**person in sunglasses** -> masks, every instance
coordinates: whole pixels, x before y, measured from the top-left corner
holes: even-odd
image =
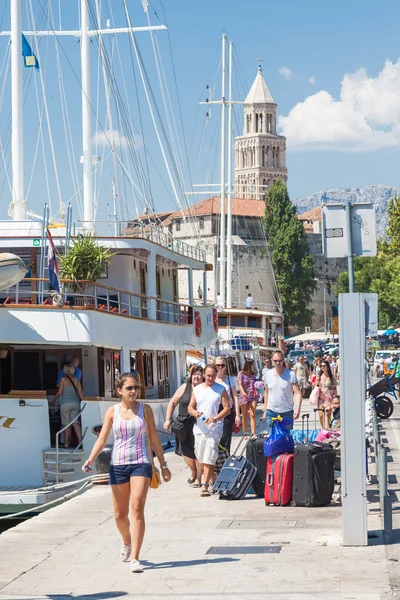
[[[152,474],[152,459],[150,453],[154,451],[159,462],[163,480],[167,482],[172,478],[164,457],[162,446],[157,433],[153,413],[150,406],[137,400],[141,387],[140,378],[132,373],[124,373],[117,378],[115,386],[120,402],[109,408],[105,415],[103,426],[90,454],[82,469],[85,473],[91,471],[93,463],[105,446],[112,428],[114,437],[110,469],[110,479],[116,524],[122,538],[120,557],[122,561],[129,561],[132,573],[143,573],[143,568],[139,560],[139,556],[144,537],[145,529],[144,509]],[[131,512],[131,529],[129,519],[129,508]]]
[[[269,432],[273,431],[272,430],[273,419],[279,415],[291,421],[291,428],[293,428],[293,420],[299,419],[302,401],[302,396],[295,373],[287,368],[285,364],[284,353],[280,350],[275,350],[272,355],[272,362],[273,368],[267,372],[263,379],[265,385],[264,402],[264,411],[262,419],[266,421],[266,425]]]
[[[231,412],[224,418],[223,427],[223,433],[219,444],[226,449],[230,455],[231,442],[232,438],[232,429],[235,424],[240,427],[241,422],[239,402],[236,389],[236,381],[234,377],[230,375],[228,375],[226,359],[220,355],[216,360],[215,365],[217,369],[217,375],[216,382],[222,384],[225,388],[228,395],[229,405]]]

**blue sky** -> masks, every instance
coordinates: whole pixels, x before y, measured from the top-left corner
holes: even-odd
[[[157,23],[153,10],[164,22],[163,9],[169,26],[169,35],[160,31],[157,37],[162,52],[177,123],[179,119],[169,45],[170,40],[178,85],[185,134],[191,154],[191,171],[194,172],[205,120],[205,110],[198,103],[206,97],[205,84],[213,85],[218,70],[221,34],[225,32],[235,45],[235,66],[239,68],[234,88],[237,99],[243,100],[256,74],[256,57],[261,53],[264,76],[278,106],[282,131],[288,138],[289,191],[293,200],[328,187],[357,187],[374,183],[399,185],[398,168],[400,137],[400,49],[398,43],[399,4],[393,0],[327,3],[316,0],[270,2],[231,0],[153,0],[150,4],[151,21]],[[39,143],[35,170],[31,179],[38,132],[38,118],[34,76],[41,96],[39,74],[26,70],[24,76],[28,84],[25,117],[26,149],[26,189],[31,184],[28,200],[30,209],[41,213],[44,201],[51,197],[53,214],[57,212],[58,201],[46,128],[43,126],[49,185],[48,195],[41,147]],[[76,186],[72,185],[59,94],[59,83],[54,47],[42,41],[40,47],[42,69],[55,143],[59,176],[64,201],[73,198]],[[63,70],[62,75],[68,101],[74,166],[81,180],[80,149],[80,131],[79,46],[76,39],[63,38],[59,47]],[[169,185],[140,85],[138,89],[144,127],[146,146],[157,168],[149,164],[152,193],[158,210],[173,208],[176,204],[166,189]],[[213,109],[204,137],[195,182],[218,181],[218,136],[219,118],[218,109]],[[101,179],[98,170],[99,202],[97,218],[102,219],[110,212],[112,163],[107,146],[96,149],[104,158]],[[127,38],[121,35],[119,43],[133,120],[138,124],[138,111]],[[161,100],[148,34],[139,34],[138,39],[159,104]],[[77,0],[62,0],[62,24],[64,28],[78,26]],[[0,175],[0,217],[5,219],[10,195],[1,164]],[[6,151],[6,128],[10,105],[8,84],[0,117],[0,134]],[[146,24],[141,0],[128,0],[132,21],[140,26]],[[115,24],[125,26],[121,0],[112,0]],[[8,28],[9,0],[0,3],[0,17],[5,9],[1,28]],[[96,47],[93,43],[92,83],[95,93],[97,85]],[[126,187],[126,198],[130,215],[142,208],[139,198],[134,206]],[[97,103],[99,121],[106,130],[104,98]],[[37,25],[46,2],[32,0]],[[235,111],[235,135],[242,124],[242,114],[239,106]],[[8,51],[7,38],[0,38],[1,59]],[[118,84],[123,91],[122,77],[118,64]],[[139,148],[139,154],[144,162],[144,150]],[[51,3],[56,14],[58,1]]]

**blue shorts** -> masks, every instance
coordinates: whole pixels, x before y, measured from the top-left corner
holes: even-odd
[[[129,482],[131,477],[139,476],[143,477],[152,478],[152,465],[148,463],[144,463],[142,464],[114,465],[110,465],[109,474],[109,483],[112,485],[118,485],[123,484]]]

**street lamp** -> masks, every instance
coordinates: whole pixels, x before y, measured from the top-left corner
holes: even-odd
[[[327,321],[326,302],[326,283],[322,280],[318,278],[314,278],[314,281],[321,283],[323,286],[323,293],[324,313],[324,331],[325,337],[327,334]]]

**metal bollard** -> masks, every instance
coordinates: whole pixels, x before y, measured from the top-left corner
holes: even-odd
[[[385,537],[389,542],[392,531],[392,499],[388,491],[388,483],[387,464],[388,448],[381,444],[379,448],[379,460],[378,458],[380,478],[379,479],[379,490],[381,513],[383,516],[383,528]]]
[[[380,444],[379,435],[379,430],[378,421],[375,413],[374,412],[372,421],[373,429],[373,442],[374,452],[375,468],[377,480],[379,481],[379,442]]]

